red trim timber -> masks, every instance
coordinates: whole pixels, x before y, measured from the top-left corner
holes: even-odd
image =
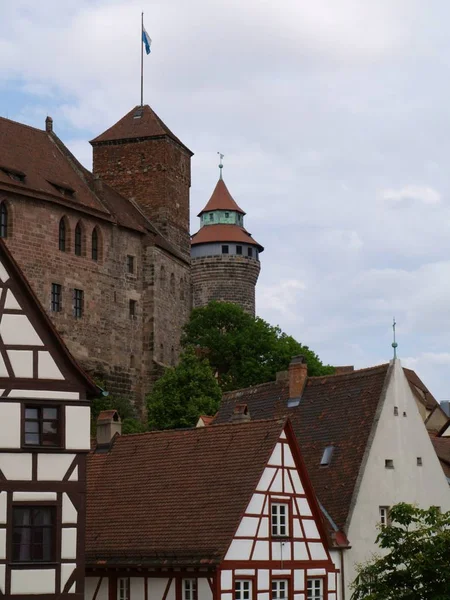
[[[229,560],[221,562],[221,569],[225,570],[244,569],[257,569],[272,570],[270,569],[280,570],[279,561],[273,561],[269,560],[265,561],[239,560]],[[322,568],[332,572],[336,572],[335,564],[331,561],[323,560],[309,560],[305,561],[293,560],[283,560],[283,569],[310,569]],[[241,578],[247,578],[245,575]]]

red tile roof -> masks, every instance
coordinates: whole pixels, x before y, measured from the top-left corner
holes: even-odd
[[[225,183],[222,179],[219,179],[214,190],[212,195],[207,204],[197,216],[201,216],[204,212],[218,210],[227,210],[239,212],[243,215],[246,214],[237,204],[231,195]]]
[[[234,225],[217,224],[215,225],[205,225],[195,234],[191,237],[191,245],[195,245],[207,243],[224,242],[231,242],[247,244],[257,246],[260,252],[264,250],[262,246],[252,238],[250,234],[244,228]]]
[[[437,406],[439,406],[439,404],[432,394],[416,373],[416,372],[410,369],[404,368],[404,372],[412,390],[419,399],[426,407],[427,409],[432,410]]]
[[[450,479],[450,437],[446,436],[439,437],[434,434],[430,433],[430,438],[434,447],[436,453],[439,459],[444,472],[446,476]]]
[[[116,437],[111,450],[107,453],[92,453],[88,456],[86,551],[87,564],[92,566],[99,563],[112,565],[131,564],[179,565],[183,566],[217,564],[224,555],[284,425],[282,420],[268,420],[239,424],[224,424],[186,430],[154,432]]]
[[[308,378],[305,389],[298,406],[294,408],[287,408],[289,393],[288,380],[281,380],[225,394],[215,423],[227,422],[232,415],[234,404],[247,403],[252,418],[260,419],[289,417],[293,427],[314,488],[319,500],[339,528],[344,531],[349,513],[358,475],[387,376],[388,364],[338,375]],[[319,466],[325,448],[332,445],[336,447],[330,465],[326,467]]]
[[[149,105],[135,107],[111,127],[89,142],[93,145],[108,142],[149,138],[168,137],[187,150],[191,155],[193,154],[173,133],[150,107]]]

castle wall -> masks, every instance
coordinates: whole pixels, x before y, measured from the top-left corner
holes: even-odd
[[[165,137],[130,141],[108,142],[94,144],[93,155],[93,172],[127,198],[134,200],[149,219],[169,241],[171,241],[187,258],[190,252],[189,219],[190,158],[189,152],[169,138]]]
[[[229,255],[221,255],[196,258],[191,259],[192,273],[192,286],[193,308],[205,306],[212,300],[234,303],[241,306],[248,313],[255,316],[255,288],[260,270],[260,263],[256,260],[241,256]]]

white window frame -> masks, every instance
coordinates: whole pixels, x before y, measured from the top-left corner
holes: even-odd
[[[117,599],[120,600],[130,600],[131,595],[130,588],[130,580],[129,576],[124,578],[118,578],[117,583]]]
[[[197,580],[194,578],[189,578],[187,579],[183,579],[182,582],[183,586],[182,587],[182,596],[183,600],[195,600],[197,591]]]
[[[289,504],[285,502],[271,502],[271,533],[272,537],[289,537]],[[284,519],[284,523],[282,522]]]
[[[390,524],[390,520],[389,515],[390,507],[388,506],[380,506],[379,509],[379,522],[381,526],[386,526]]]
[[[252,600],[252,596],[253,590],[252,591],[253,581],[249,579],[235,579],[234,586],[234,600]]]
[[[307,578],[307,600],[324,600],[324,580],[321,578]]]
[[[272,579],[271,586],[271,596],[272,600],[288,600],[289,596],[289,580],[285,579]]]

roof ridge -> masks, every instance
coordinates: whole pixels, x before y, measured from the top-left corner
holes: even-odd
[[[389,367],[389,363],[383,363],[381,364],[354,370],[350,372],[338,373],[330,374],[326,375],[312,376],[308,376],[308,381],[317,381],[321,379],[327,379],[349,377],[353,377],[366,374],[370,371],[374,371],[383,369],[387,369]]]
[[[14,120],[9,118],[0,116],[0,120],[7,121],[14,124],[15,125],[33,130],[43,134],[47,134],[48,133],[46,130],[23,123]]]

